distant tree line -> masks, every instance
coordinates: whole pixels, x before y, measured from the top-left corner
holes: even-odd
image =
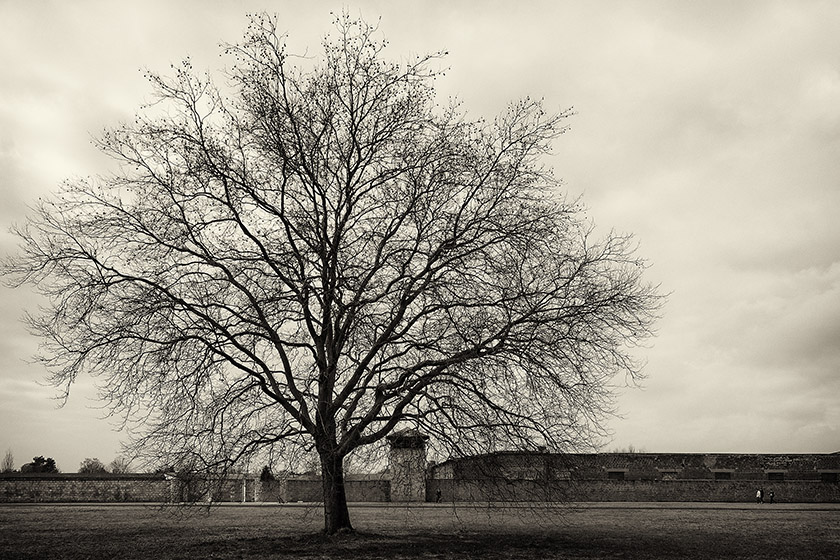
[[[52,457],[37,456],[33,458],[31,462],[23,464],[18,472],[14,467],[14,456],[11,450],[7,450],[0,466],[0,472],[5,473],[12,473],[16,472],[27,473],[57,473],[61,472],[58,468],[55,461]],[[122,457],[117,457],[107,466],[97,458],[86,458],[80,464],[78,472],[85,474],[92,474],[105,473],[120,474],[129,472],[130,465],[130,461]]]
[[[97,458],[85,458],[80,464],[78,472],[84,474],[103,474],[107,473],[116,474],[121,474],[129,472],[130,462],[122,457],[117,457],[107,466]]]

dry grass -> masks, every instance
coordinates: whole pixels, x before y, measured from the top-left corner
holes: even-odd
[[[819,507],[728,505],[629,505],[621,506],[596,505],[564,510],[526,508],[365,506],[351,508],[357,533],[332,537],[319,535],[322,519],[318,508],[270,506],[225,506],[212,509],[166,510],[141,506],[113,505],[70,506],[66,505],[0,506],[0,559],[107,558],[128,559],[273,558],[481,558],[490,560],[506,558],[629,558],[634,559],[673,558],[840,558],[840,506]]]

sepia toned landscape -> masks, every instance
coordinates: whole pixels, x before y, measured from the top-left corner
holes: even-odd
[[[33,0],[0,3],[0,508],[0,560],[309,558],[374,559],[840,558],[840,120],[840,2],[809,0],[740,1],[428,0],[356,1]]]

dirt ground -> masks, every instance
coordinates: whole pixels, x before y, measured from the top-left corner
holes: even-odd
[[[408,507],[391,504],[350,506],[355,533],[330,537],[319,534],[323,521],[318,506],[262,504],[224,505],[212,508],[166,508],[138,505],[0,505],[0,558],[49,560],[58,558],[123,559],[343,558],[398,559],[419,558],[545,559],[761,558],[840,559],[840,504],[795,505],[719,504],[578,504],[561,508],[425,505]]]

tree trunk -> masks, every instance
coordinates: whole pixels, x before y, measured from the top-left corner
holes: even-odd
[[[330,534],[347,531],[352,531],[346,499],[343,468],[343,457],[330,453],[321,455],[321,465],[324,503],[325,533]]]

